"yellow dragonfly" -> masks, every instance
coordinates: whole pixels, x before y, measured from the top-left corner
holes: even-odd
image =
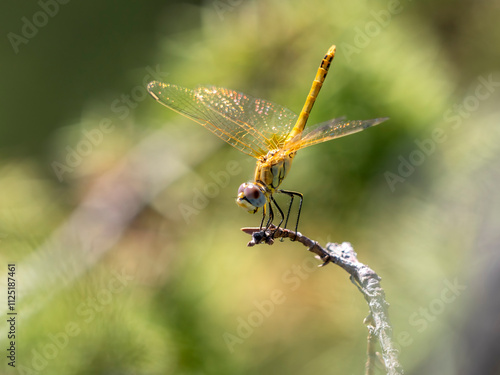
[[[197,122],[240,151],[256,158],[257,162],[253,181],[243,183],[239,188],[236,203],[251,213],[255,213],[262,207],[263,216],[260,227],[261,231],[267,216],[266,231],[274,221],[273,204],[280,214],[279,228],[284,219],[286,228],[294,197],[300,198],[295,231],[297,231],[303,199],[302,193],[278,189],[291,167],[292,162],[298,150],[316,144],[358,132],[387,120],[387,118],[347,121],[343,118],[337,118],[305,128],[308,117],[324,81],[336,51],[336,45],[332,45],[322,60],[303,108],[299,116],[285,107],[232,90],[214,86],[200,86],[193,90],[156,81],[149,83],[148,92],[161,104]],[[290,196],[290,201],[286,217],[273,196],[274,192]]]

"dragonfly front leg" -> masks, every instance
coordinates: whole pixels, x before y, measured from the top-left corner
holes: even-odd
[[[269,201],[266,206],[263,207],[263,215],[260,227],[261,232],[263,228],[263,224],[267,215],[269,215],[266,225],[264,230],[267,230],[270,226],[271,225],[274,218],[274,213],[272,207],[271,202]],[[267,209],[270,212],[268,213],[267,214]]]
[[[276,229],[273,233],[273,236],[276,231],[281,225],[283,223],[284,219],[285,218],[282,210],[278,204],[277,203],[273,196],[271,196],[270,199],[273,204],[274,202],[275,207],[277,208],[281,218],[280,221],[276,227]]]
[[[269,203],[262,207],[262,218],[260,226],[260,231],[262,231],[265,219],[266,219],[267,215],[268,207]],[[267,223],[266,228],[268,225]]]
[[[284,214],[282,210],[275,200],[274,199],[274,198],[272,199],[274,203],[280,214],[281,219],[280,220],[280,221],[277,226],[279,228],[283,222],[285,218]]]

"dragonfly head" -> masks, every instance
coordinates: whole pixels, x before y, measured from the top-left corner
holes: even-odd
[[[245,209],[250,213],[256,213],[260,207],[262,207],[266,204],[267,200],[264,188],[258,184],[247,182],[240,185],[236,202],[239,206]]]

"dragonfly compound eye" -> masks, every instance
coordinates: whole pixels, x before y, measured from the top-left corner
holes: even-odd
[[[238,190],[238,196],[236,200],[237,204],[242,207],[248,210],[248,212],[253,213],[257,212],[258,208],[264,206],[267,200],[265,195],[257,185],[250,183],[243,183]]]
[[[240,196],[240,194],[244,192],[244,190],[248,184],[249,183],[243,183],[243,185],[242,183],[238,189],[238,196]]]
[[[247,199],[251,201],[253,200],[257,200],[261,197],[262,193],[258,187],[252,184],[250,184],[244,188],[244,195]]]

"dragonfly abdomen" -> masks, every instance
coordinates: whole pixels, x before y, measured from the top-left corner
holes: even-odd
[[[301,134],[304,129],[313,106],[329,70],[330,66],[335,54],[336,46],[332,45],[329,49],[321,62],[306,101],[294,127],[288,136],[285,142],[292,139]]]

